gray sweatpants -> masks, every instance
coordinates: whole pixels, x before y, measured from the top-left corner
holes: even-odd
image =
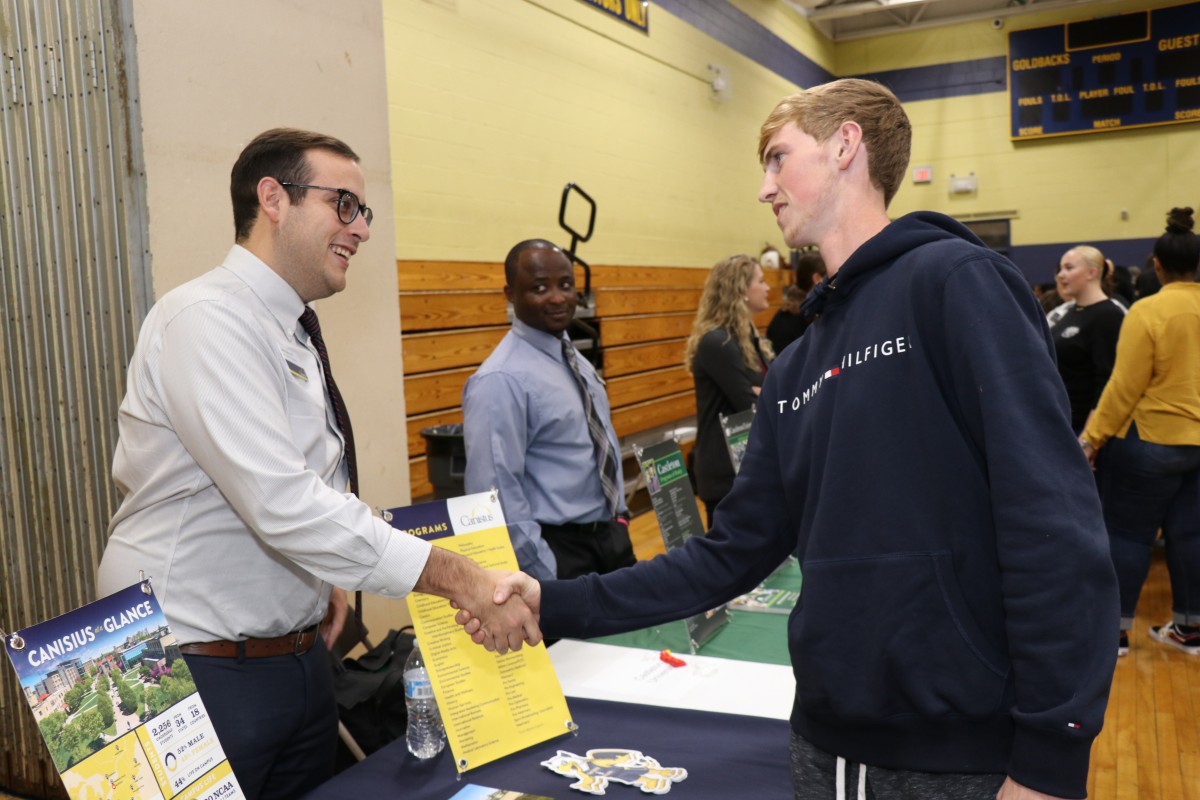
[[[892,770],[850,762],[820,750],[793,732],[790,747],[794,796],[795,800],[994,800],[1006,776],[994,774],[929,773]]]

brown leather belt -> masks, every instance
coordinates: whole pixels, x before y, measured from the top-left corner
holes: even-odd
[[[234,658],[259,658],[293,654],[299,655],[307,652],[315,642],[318,634],[318,625],[313,625],[307,629],[272,638],[250,638],[240,641],[232,641],[222,640],[181,645],[179,650],[186,655],[191,655]]]

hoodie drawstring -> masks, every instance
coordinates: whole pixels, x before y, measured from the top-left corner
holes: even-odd
[[[835,290],[834,280],[830,277],[826,277],[810,290],[801,304],[799,312],[804,318],[811,319],[821,314],[828,299],[828,294]]]
[[[841,756],[837,757],[835,778],[836,792],[836,800],[846,800],[845,774],[846,770],[846,759]],[[857,800],[866,800],[866,764],[859,763],[857,789],[856,796]]]

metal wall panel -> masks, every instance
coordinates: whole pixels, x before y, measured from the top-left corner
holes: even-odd
[[[0,323],[0,628],[12,631],[94,600],[94,575],[117,499],[108,470],[115,443],[117,407],[124,392],[124,377],[138,327],[150,302],[138,126],[133,120],[131,15],[123,0],[0,0]],[[10,666],[0,663],[0,787],[38,796],[63,796],[59,782]]]

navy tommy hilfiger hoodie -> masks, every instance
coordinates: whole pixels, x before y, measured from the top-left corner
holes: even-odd
[[[765,381],[743,466],[710,534],[666,555],[608,575],[543,583],[542,628],[547,636],[594,636],[639,628],[702,611],[752,588],[798,546],[804,580],[801,600],[788,623],[789,644],[797,686],[791,728],[822,750],[871,766],[930,772],[1005,773],[1033,789],[1065,797],[1084,797],[1091,742],[1101,728],[1115,657],[1118,612],[1115,581],[1093,478],[1071,431],[1067,399],[1054,364],[1053,346],[1040,308],[1017,269],[948,217],[923,211],[897,220],[856,250],[813,302],[821,306],[818,320],[772,364]]]

